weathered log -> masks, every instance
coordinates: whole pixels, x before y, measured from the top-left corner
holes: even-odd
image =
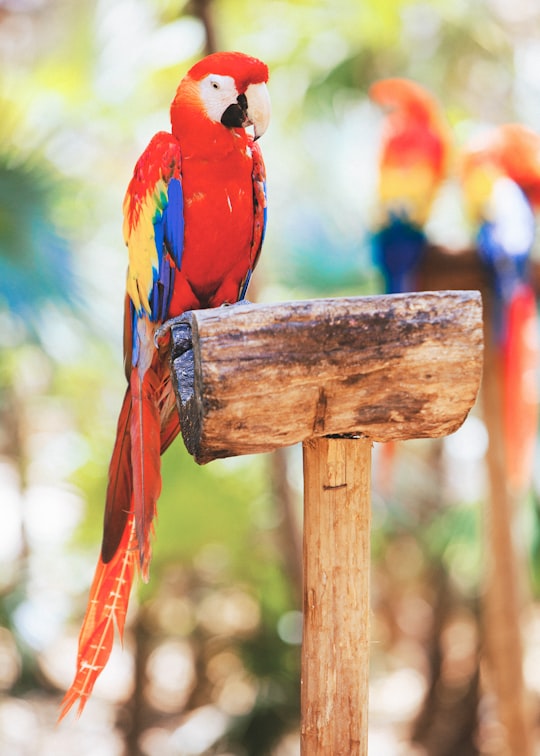
[[[380,441],[443,436],[459,428],[474,402],[481,377],[482,357],[482,310],[479,292],[453,291],[412,294],[313,300],[267,305],[248,304],[186,313],[171,324],[173,341],[171,360],[184,442],[198,463],[205,463],[215,458],[268,451],[316,437],[331,435],[357,435]]]

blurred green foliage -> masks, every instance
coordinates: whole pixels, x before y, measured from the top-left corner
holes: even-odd
[[[486,122],[520,120],[540,130],[539,84],[536,76],[540,9],[531,3],[380,0],[281,1],[81,0],[10,0],[0,4],[0,76],[2,112],[0,161],[0,491],[14,524],[0,544],[1,581],[0,649],[14,659],[14,673],[0,674],[0,721],[35,722],[21,737],[0,726],[0,751],[36,754],[36,743],[45,743],[45,753],[89,753],[80,729],[114,740],[110,753],[183,753],[286,754],[289,734],[297,732],[299,701],[299,644],[279,631],[280,620],[299,608],[286,552],[295,548],[275,495],[271,462],[264,456],[197,468],[177,441],[163,458],[163,480],[150,583],[140,587],[123,655],[139,665],[171,635],[187,641],[197,673],[183,703],[174,711],[161,710],[138,691],[108,683],[78,725],[68,725],[60,737],[52,729],[60,690],[69,683],[75,660],[64,644],[68,625],[73,640],[81,618],[100,538],[107,469],[124,382],[121,358],[122,305],[126,257],[121,236],[121,203],[133,164],[153,132],[168,126],[167,110],[178,80],[214,36],[220,48],[239,49],[263,58],[270,65],[274,118],[263,145],[269,180],[269,231],[254,287],[262,300],[374,292],[380,283],[368,251],[380,116],[365,99],[368,86],[378,77],[413,76],[437,94],[459,136]],[[424,656],[432,615],[421,632],[403,619],[408,599],[422,595],[428,604],[438,589],[433,577],[439,565],[467,606],[477,596],[480,565],[478,491],[467,502],[451,496],[441,483],[446,468],[420,446],[409,453],[394,495],[374,497],[374,601],[377,665],[412,664],[403,647]],[[185,718],[208,704],[231,712],[223,731],[204,749],[187,751],[177,745]],[[203,610],[214,600],[224,607],[232,596],[242,621],[211,632]],[[289,460],[292,507],[298,511],[301,474],[297,461]],[[230,689],[214,670],[226,658],[239,687]],[[173,626],[155,607],[175,606]],[[246,695],[244,710],[234,709],[235,689]]]

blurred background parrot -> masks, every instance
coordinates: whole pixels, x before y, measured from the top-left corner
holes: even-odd
[[[425,251],[427,239],[424,227],[439,189],[447,174],[451,155],[451,135],[437,102],[431,94],[416,82],[401,78],[390,78],[377,81],[369,88],[370,99],[385,110],[378,165],[377,208],[377,229],[372,236],[372,248],[374,261],[383,276],[386,293],[401,293],[415,290],[417,269]],[[388,495],[390,491],[396,447],[392,441],[381,445],[378,468],[379,489]]]
[[[124,329],[124,358],[128,384],[119,417],[117,434],[110,464],[102,547],[80,635],[76,677],[64,698],[61,719],[77,700],[80,714],[111,652],[115,625],[122,637],[130,591],[135,572],[139,567],[144,580],[148,580],[153,522],[161,486],[160,457],[180,431],[163,335],[156,341],[157,330],[164,322],[190,309],[213,307],[242,300],[260,252],[266,224],[265,168],[257,140],[269,126],[270,104],[267,88],[268,68],[262,61],[237,52],[211,54],[193,66],[181,81],[170,109],[172,131],[155,134],[136,164],[124,201],[124,234],[129,258],[126,289]],[[253,126],[253,135],[244,129]]]
[[[492,296],[492,333],[500,355],[503,425],[507,474],[511,488],[518,492],[530,484],[536,438],[538,412],[535,374],[538,356],[535,295],[531,280],[530,259],[536,232],[535,211],[540,200],[540,136],[520,124],[509,124],[500,127],[473,141],[463,154],[461,170],[463,190],[468,213],[476,227],[476,244],[479,255],[490,277]]]
[[[378,180],[378,215],[377,230],[373,236],[374,259],[384,278],[386,292],[391,293],[411,291],[415,289],[415,272],[426,247],[425,224],[438,191],[447,174],[451,153],[451,141],[449,129],[434,97],[420,85],[410,80],[399,78],[391,78],[374,82],[369,91],[370,98],[386,111],[380,147]]]

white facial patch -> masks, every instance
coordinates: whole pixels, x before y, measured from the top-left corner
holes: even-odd
[[[533,246],[535,233],[535,221],[533,212],[523,193],[514,181],[506,177],[501,177],[495,182],[488,208],[488,219],[494,223],[496,241],[511,255],[520,255],[526,253]]]
[[[215,74],[210,74],[199,82],[200,95],[205,107],[206,112],[209,118],[214,121],[220,122],[222,116],[226,109],[237,101],[238,93],[233,77]]]

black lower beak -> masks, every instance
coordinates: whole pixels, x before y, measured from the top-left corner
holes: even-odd
[[[225,126],[231,128],[243,127],[246,123],[247,119],[247,111],[248,105],[246,96],[244,94],[240,94],[237,98],[237,102],[228,106],[221,117],[221,123]]]

